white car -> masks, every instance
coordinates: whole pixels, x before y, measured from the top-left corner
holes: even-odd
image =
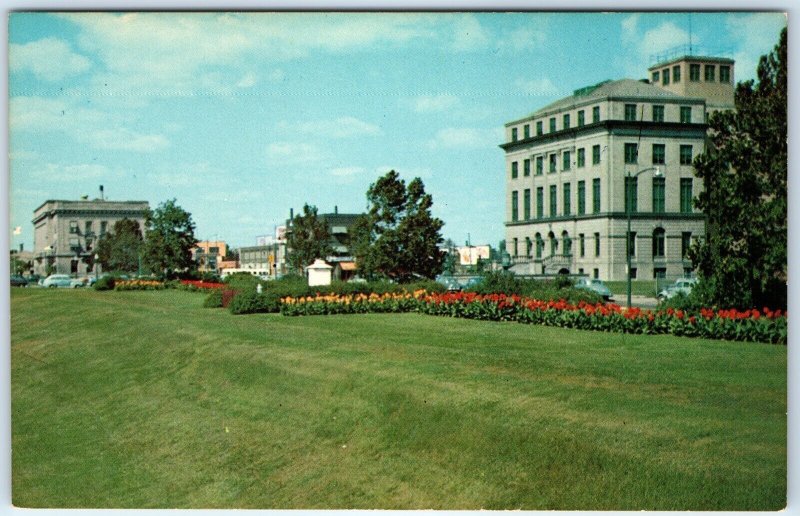
[[[689,295],[694,287],[697,283],[697,279],[691,278],[680,278],[673,284],[661,291],[658,295],[659,300],[665,300],[670,299],[678,294]]]
[[[64,288],[76,288],[85,286],[85,283],[79,279],[74,279],[65,274],[53,274],[44,279],[41,283],[43,287],[50,288],[55,288],[59,287]]]

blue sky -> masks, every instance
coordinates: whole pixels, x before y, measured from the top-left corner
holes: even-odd
[[[194,217],[198,239],[223,239],[233,246],[254,245],[257,236],[267,234],[306,202],[324,211],[357,212],[366,209],[365,191],[380,175],[393,168],[407,181],[419,175],[434,198],[434,214],[445,221],[444,236],[463,244],[469,234],[473,244],[496,243],[503,238],[504,188],[503,123],[523,116],[579,88],[608,79],[644,78],[652,55],[689,42],[689,14],[627,13],[429,13],[425,14],[283,13],[12,13],[9,28],[10,227],[22,227],[21,235],[12,235],[11,248],[33,249],[32,211],[47,199],[79,199],[81,195],[97,196],[101,183],[109,200],[148,200],[152,208],[172,197]],[[736,81],[754,78],[758,57],[773,48],[786,21],[781,13],[692,13],[691,22],[693,46],[736,59]]]

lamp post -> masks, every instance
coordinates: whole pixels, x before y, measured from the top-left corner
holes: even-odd
[[[631,211],[633,199],[632,198],[632,179],[636,178],[644,172],[654,171],[653,178],[659,178],[664,176],[658,167],[650,167],[641,170],[632,175],[630,171],[626,172],[625,190],[626,202],[627,229],[626,234],[627,276],[627,308],[631,309],[631,294],[632,288],[631,265]]]
[[[94,265],[95,279],[95,283],[98,279],[98,275],[99,259],[100,258],[98,253],[94,253]]]

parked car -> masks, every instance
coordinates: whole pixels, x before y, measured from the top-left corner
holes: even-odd
[[[665,300],[670,299],[679,294],[688,295],[690,294],[693,288],[697,283],[697,279],[691,278],[680,278],[673,284],[664,289],[658,293],[658,300]]]
[[[20,275],[11,275],[10,278],[10,286],[13,287],[25,287],[29,284],[27,279]]]
[[[441,284],[449,291],[460,291],[462,288],[458,281],[453,276],[445,275],[441,275],[435,279],[436,281]]]
[[[65,274],[53,274],[44,279],[42,282],[42,287],[54,288],[58,287],[65,288],[76,288],[86,286],[82,279],[75,279]]]
[[[579,278],[574,285],[576,289],[583,289],[593,291],[602,297],[604,301],[608,301],[612,298],[612,293],[604,283],[600,279],[584,278]]]

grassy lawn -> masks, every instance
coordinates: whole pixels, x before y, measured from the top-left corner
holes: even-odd
[[[631,283],[631,291],[633,295],[638,295],[650,297],[656,297],[656,280],[633,280]],[[627,281],[607,281],[605,284],[617,299],[627,295]]]
[[[786,499],[786,347],[657,336],[638,336],[402,314],[290,318],[277,315],[232,316],[224,310],[201,309],[202,295],[180,291],[128,292],[15,289],[11,298],[13,504],[25,507],[591,509],[782,509]]]

